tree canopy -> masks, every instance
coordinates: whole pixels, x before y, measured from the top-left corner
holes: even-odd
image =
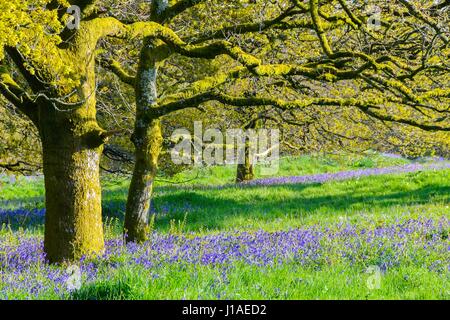
[[[294,134],[289,138],[299,145],[308,140],[326,145],[333,140],[355,145],[367,140],[379,146],[385,142],[405,146],[405,141],[430,140],[429,144],[448,149],[450,128],[449,113],[450,82],[449,73],[450,3],[446,0],[435,2],[418,0],[410,1],[281,0],[277,1],[239,0],[118,1],[114,0],[15,0],[0,3],[0,30],[3,36],[0,42],[0,92],[6,100],[1,103],[0,118],[3,127],[22,127],[38,135],[42,146],[42,168],[46,181],[46,251],[52,262],[103,250],[99,172],[101,153],[114,155],[114,150],[103,146],[112,140],[131,148],[124,134],[129,134],[134,147],[134,168],[128,200],[125,233],[137,240],[145,233],[153,183],[164,142],[164,125],[175,128],[181,116],[193,109],[203,110],[205,118],[222,114],[225,107],[238,112],[236,119],[244,123],[256,115],[291,132],[294,127],[303,127],[303,142]],[[1,165],[5,168],[26,168],[30,161],[11,162],[11,148],[0,149]],[[108,72],[112,72],[122,82],[112,93],[109,84],[113,81]],[[19,136],[1,132],[16,149]],[[28,120],[9,121],[18,109]],[[114,108],[133,100],[133,107]]]

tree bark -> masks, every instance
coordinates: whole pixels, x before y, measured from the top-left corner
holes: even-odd
[[[245,141],[244,150],[244,163],[238,163],[237,167],[236,178],[236,183],[240,183],[253,180],[254,178],[254,168],[251,157],[250,150],[251,146],[249,137],[247,136]],[[248,129],[254,130],[258,124],[258,120],[251,120],[248,124],[244,126],[244,130],[250,130]]]
[[[148,219],[150,210],[153,184],[157,171],[159,157],[162,147],[163,140],[160,120],[156,110],[157,92],[157,69],[159,56],[157,46],[153,39],[145,39],[143,48],[141,54],[135,85],[136,113],[134,132],[132,137],[132,141],[135,147],[135,156],[136,160],[130,185],[128,195],[124,228],[125,238],[127,242],[142,242],[146,240],[148,227]]]
[[[151,121],[149,125],[144,128],[136,129],[133,139],[136,149],[135,153],[136,161],[129,189],[126,210],[124,233],[127,242],[142,242],[147,239],[149,215],[151,203],[152,192],[154,179],[157,173],[158,160],[161,150],[163,138],[161,132],[160,121],[157,119]]]
[[[95,101],[75,112],[62,113],[46,106],[46,108],[41,108],[40,125],[39,129],[43,147],[43,168],[45,180],[45,196],[46,208],[44,250],[47,258],[51,263],[55,263],[77,259],[84,255],[93,255],[102,253],[104,249],[104,242],[101,209],[101,189],[99,175],[99,164],[103,141],[102,135],[104,131],[99,128],[95,120]]]
[[[236,183],[240,183],[253,180],[254,178],[254,169],[253,165],[250,161],[249,154],[249,146],[245,145],[245,162],[242,164],[238,164],[237,166]]]
[[[163,141],[160,118],[156,104],[158,96],[157,89],[157,81],[158,65],[170,54],[161,41],[146,37],[141,51],[139,65],[137,72],[135,84],[136,114],[134,131],[132,141],[135,147],[135,156],[136,160],[128,193],[124,228],[125,242],[144,242],[147,238],[149,217],[153,185],[156,174]],[[161,15],[170,3],[166,0],[156,0],[152,2],[151,16],[150,20],[160,22]]]

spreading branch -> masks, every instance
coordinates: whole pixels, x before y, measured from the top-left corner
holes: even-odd
[[[134,86],[136,78],[128,73],[127,71],[123,69],[123,68],[119,62],[113,59],[101,59],[100,62],[103,67],[109,70],[115,74],[121,81],[132,86]]]
[[[37,124],[38,118],[38,110],[36,104],[30,99],[28,95],[11,77],[8,73],[2,72],[0,75],[0,93],[11,103],[18,109],[23,113],[35,124]]]

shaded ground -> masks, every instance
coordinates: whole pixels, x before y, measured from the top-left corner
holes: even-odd
[[[254,184],[213,186],[162,186],[156,189],[151,212],[156,215],[155,228],[163,230],[168,230],[172,221],[180,223],[186,220],[184,227],[190,231],[230,229],[230,227],[251,228],[259,227],[272,229],[289,227],[311,222],[316,222],[320,219],[336,219],[342,216],[349,217],[363,213],[386,214],[393,214],[426,205],[441,207],[450,201],[450,176],[449,162],[424,165],[411,164],[380,169],[369,169],[277,179],[260,180]],[[41,197],[20,198],[0,202],[0,223],[8,223],[14,231],[20,228],[42,230],[45,214]],[[120,233],[121,225],[124,214],[127,188],[120,186],[104,190],[103,211],[106,221],[114,232]],[[305,181],[302,183],[293,183],[293,181]]]
[[[450,226],[450,169],[424,167],[416,164],[393,168],[375,169],[365,161],[361,169],[337,173],[341,165],[328,167],[323,175],[323,163],[318,165],[310,159],[306,162],[285,163],[281,172],[285,173],[295,167],[303,174],[292,178],[283,184],[273,182],[257,185],[219,185],[211,177],[212,185],[160,186],[156,188],[152,212],[156,216],[149,242],[139,245],[122,245],[122,225],[127,189],[126,183],[111,181],[104,184],[103,210],[105,217],[106,253],[99,257],[84,259],[76,262],[82,273],[82,287],[76,291],[68,291],[69,274],[64,266],[50,266],[45,261],[42,238],[45,213],[42,200],[42,187],[35,181],[19,182],[2,193],[0,220],[5,224],[0,229],[0,299],[243,299],[450,299],[450,258],[448,254]],[[371,289],[366,283],[374,270],[379,270],[381,282],[379,289]],[[319,169],[312,175],[306,174],[314,167]],[[306,172],[298,169],[306,163]],[[221,176],[231,177],[231,172]]]

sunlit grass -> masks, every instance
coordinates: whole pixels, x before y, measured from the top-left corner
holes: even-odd
[[[323,183],[269,186],[234,186],[216,187],[234,180],[234,168],[206,168],[204,174],[196,181],[183,186],[160,183],[155,190],[152,212],[156,215],[152,227],[158,234],[173,234],[191,237],[223,234],[227,232],[246,231],[251,233],[260,230],[275,232],[319,226],[333,229],[346,224],[362,229],[374,230],[412,219],[433,219],[450,218],[450,170],[436,170],[365,177]],[[164,263],[149,269],[134,263],[131,257],[124,255],[114,258],[119,267],[111,269],[111,261],[104,262],[100,259],[93,261],[99,273],[95,280],[85,281],[81,290],[71,294],[57,290],[52,281],[43,276],[49,272],[46,265],[33,265],[23,278],[35,275],[44,288],[37,297],[44,299],[73,298],[78,299],[435,299],[450,299],[450,270],[442,271],[431,270],[429,266],[434,261],[449,259],[431,251],[429,260],[417,261],[401,258],[402,263],[382,273],[379,289],[373,290],[366,286],[369,276],[365,262],[349,263],[332,256],[317,265],[301,265],[291,261],[277,265],[258,266],[237,262],[223,266],[170,263]],[[295,159],[283,159],[279,175],[299,175],[405,164],[407,160],[374,155],[362,159],[302,157]],[[41,179],[26,181],[22,179],[14,184],[3,184],[0,196],[0,210],[27,210],[43,207],[43,188]],[[105,234],[107,239],[116,239],[121,237],[127,187],[127,181],[116,182],[109,179],[104,181],[104,195],[103,199]],[[20,240],[29,237],[42,239],[43,229],[42,220],[28,220],[26,215],[19,222],[0,228],[0,240],[17,246]],[[14,288],[6,287],[4,278],[4,283],[0,283],[0,294],[7,292],[8,299],[30,298],[29,289],[19,287]],[[442,247],[448,240],[448,230],[443,230],[439,235]],[[0,277],[15,277],[11,272],[0,269]],[[192,171],[173,179],[190,178]],[[415,249],[409,246],[406,251],[413,255]],[[60,272],[59,267],[51,267]]]

